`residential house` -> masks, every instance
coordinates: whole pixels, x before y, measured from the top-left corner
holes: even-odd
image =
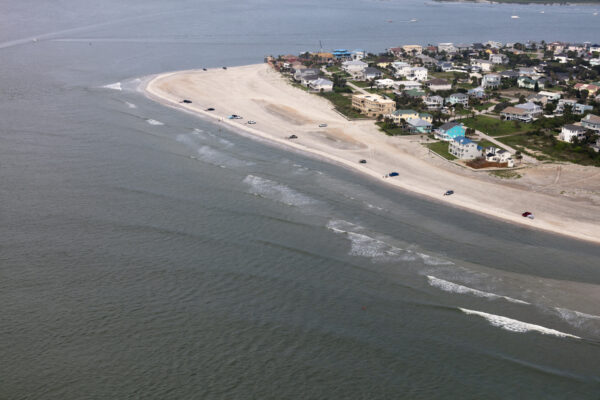
[[[410,118],[406,121],[406,125],[409,132],[417,134],[427,134],[431,133],[432,127],[432,123],[423,119],[419,118]]]
[[[503,45],[501,42],[493,41],[490,40],[485,43],[485,45],[491,47],[489,48],[499,49],[503,47]]]
[[[520,76],[517,81],[518,87],[523,88],[534,90],[536,88],[536,84],[537,84],[537,88],[540,89],[545,87],[545,79],[543,78],[536,80],[527,76]]]
[[[527,123],[533,121],[533,116],[526,109],[510,106],[501,111],[501,116],[508,120],[514,120],[523,122]]]
[[[508,61],[508,57],[504,54],[490,54],[489,59],[493,64],[506,64]]]
[[[488,147],[484,150],[485,158],[486,156],[486,161],[491,162],[501,163],[506,163],[508,167],[514,167],[514,161],[510,152],[506,150],[492,146]]]
[[[461,43],[459,44],[454,45],[455,47],[459,52],[466,51],[470,50],[472,48],[472,44]]]
[[[350,60],[352,57],[352,53],[349,51],[345,49],[337,49],[332,52],[332,53],[334,57],[338,60]]]
[[[576,138],[579,140],[584,139],[586,134],[587,130],[584,126],[570,124],[568,125],[564,125],[561,130],[560,135],[559,133],[558,139],[562,141],[572,143],[574,138]]]
[[[577,91],[587,90],[590,95],[594,95],[600,88],[600,87],[594,84],[577,83],[574,87]]]
[[[538,74],[538,71],[534,68],[536,67],[520,67],[518,71],[520,76],[530,76],[530,77],[534,76]]]
[[[353,77],[354,79],[362,77],[364,69],[368,67],[368,64],[362,61],[358,60],[353,60],[349,61],[342,62],[342,69]]]
[[[518,108],[525,110],[534,118],[542,114],[543,111],[541,106],[532,102],[527,102],[525,103],[516,105],[515,107]]]
[[[592,45],[591,45],[589,50],[591,54],[595,52],[600,53],[600,44],[594,44]]]
[[[435,78],[426,82],[427,87],[432,91],[438,91],[451,90],[451,83],[444,79],[439,78]]]
[[[549,101],[558,101],[561,97],[562,93],[560,92],[554,92],[544,91],[540,91],[538,94],[546,98],[548,102]]]
[[[419,81],[426,81],[428,78],[428,72],[427,68],[421,67],[414,67],[410,69],[410,73],[408,76],[409,79],[411,79]]]
[[[418,45],[405,45],[401,47],[404,51],[404,52],[410,55],[417,55],[421,54],[423,49],[422,46]]]
[[[379,79],[375,80],[375,86],[380,89],[388,89],[396,86],[397,82],[391,79],[386,78],[384,79]]]
[[[354,94],[352,97],[352,107],[359,110],[363,114],[372,117],[376,117],[380,115],[390,115],[395,109],[396,102],[380,95],[372,94]]]
[[[435,138],[445,141],[450,141],[457,137],[464,137],[466,132],[466,128],[462,123],[452,122],[447,122],[436,129],[434,134]]]
[[[387,49],[387,52],[392,54],[394,57],[398,57],[402,56],[403,52],[403,48],[401,47],[394,47]]]
[[[425,97],[425,92],[421,90],[417,89],[409,89],[411,90],[406,90],[402,93],[405,95],[412,98],[422,98],[424,95]]]
[[[468,107],[468,103],[469,99],[468,95],[463,93],[453,93],[447,98],[446,102],[451,104],[453,105],[460,104],[464,107]]]
[[[453,43],[439,43],[437,47],[438,51],[438,52],[455,53],[457,52],[457,50]]]
[[[409,64],[405,62],[393,62],[391,65],[394,70],[396,71],[394,74],[395,77],[406,77],[410,75],[411,74],[411,70],[413,67]]]
[[[364,59],[366,55],[366,51],[362,49],[356,49],[351,52],[351,58],[354,60],[360,60]]]
[[[382,73],[381,71],[375,68],[371,67],[366,67],[362,72],[362,80],[368,80],[377,79],[381,78],[383,74]]]
[[[303,82],[303,80],[311,76],[318,77],[319,73],[320,73],[319,69],[307,68],[303,68],[305,69],[296,69],[294,74],[294,78],[296,81]]]
[[[446,72],[453,69],[454,67],[453,63],[451,62],[443,62],[439,64],[440,69],[444,72]]]
[[[474,142],[464,136],[460,136],[455,138],[449,142],[449,153],[460,159],[467,159],[465,160],[475,159],[482,156],[483,152],[481,147]]]
[[[587,129],[593,130],[598,133],[600,133],[600,117],[592,114],[587,114],[581,121],[582,126],[586,128]]]
[[[419,59],[424,66],[429,67],[437,66],[438,65],[438,61],[434,58],[421,54],[422,55],[417,55],[416,58]]]
[[[313,80],[314,81],[308,83],[308,87],[309,87],[314,90],[318,91],[329,92],[333,90],[333,82],[327,79],[321,78],[317,78],[319,79]]]
[[[395,81],[394,85],[393,85],[398,91],[402,87],[405,89],[403,90],[421,89],[422,85],[420,82],[414,81]]]
[[[511,70],[507,70],[500,72],[501,78],[504,79],[510,79],[517,78],[519,77],[519,73],[517,71]]]
[[[593,58],[589,60],[590,65],[593,66],[599,66],[600,64],[600,58]]]
[[[392,119],[395,123],[399,123],[403,120],[407,121],[410,119],[419,119],[424,120],[430,123],[433,121],[432,115],[425,113],[419,113],[413,110],[410,109],[406,110],[397,110],[390,114],[386,116]]]
[[[483,76],[482,83],[483,88],[496,88],[500,86],[501,82],[501,76],[497,74],[487,74]]]
[[[562,114],[567,106],[572,108],[570,109],[573,114],[581,115],[588,111],[592,111],[593,107],[588,105],[582,104],[577,102],[577,100],[571,99],[559,99],[555,112],[558,114]]]
[[[470,60],[470,65],[476,67],[480,68],[481,71],[488,72],[492,70],[493,64],[490,60],[474,59]]]
[[[433,96],[428,96],[424,99],[423,103],[426,105],[429,110],[439,109],[443,107],[444,103],[444,99],[440,96],[435,95]]]
[[[485,89],[484,88],[480,86],[469,90],[467,91],[468,96],[473,97],[478,99],[482,99],[486,97]]]
[[[319,76],[317,75],[306,75],[302,77],[300,82],[303,86],[308,87],[315,81],[319,79]]]

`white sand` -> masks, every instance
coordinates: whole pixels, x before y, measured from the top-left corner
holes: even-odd
[[[516,223],[582,239],[600,243],[600,204],[597,200],[600,186],[600,171],[592,167],[562,166],[563,176],[582,177],[574,180],[575,184],[562,183],[557,177],[557,166],[544,166],[529,172],[519,181],[503,181],[484,172],[474,172],[448,162],[430,154],[415,136],[389,137],[379,131],[372,121],[348,121],[335,112],[328,101],[316,95],[307,93],[291,85],[278,73],[265,64],[259,64],[226,69],[183,71],[158,75],[148,82],[144,90],[149,97],[166,105],[184,109],[216,120],[226,126],[345,165],[382,182],[450,204]],[[526,210],[535,213],[535,220],[524,219],[520,214]],[[386,179],[382,177],[393,170],[399,172],[400,176]],[[227,120],[227,115],[240,114],[244,120]],[[448,189],[454,190],[456,194],[446,197],[441,195]],[[193,104],[180,103],[182,99],[191,99]],[[299,136],[297,140],[285,139],[292,134]],[[257,125],[246,125],[247,120],[255,120]],[[359,164],[358,159],[366,159],[368,164]],[[203,111],[209,107],[215,107],[215,112]],[[328,128],[318,128],[320,123],[326,123]],[[579,174],[575,174],[571,167],[575,167]]]

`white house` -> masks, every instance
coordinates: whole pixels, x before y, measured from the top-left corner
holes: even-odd
[[[503,163],[507,163],[507,167],[514,167],[514,161],[510,152],[506,150],[491,146],[486,148],[484,152],[485,153],[486,161],[492,162]]]
[[[449,96],[447,100],[447,103],[454,105],[459,104],[463,105],[464,107],[468,107],[468,103],[469,99],[468,95],[467,95],[463,93],[454,93]]]
[[[439,52],[445,51],[447,53],[456,53],[457,51],[456,47],[452,44],[454,43],[439,43],[437,47]]]
[[[558,92],[540,91],[538,94],[545,97],[547,100],[548,101],[557,101],[561,98],[561,94],[562,93]]]
[[[371,67],[368,67],[364,68],[360,77],[364,80],[378,79],[382,77],[382,72],[379,70],[375,68]]]
[[[405,62],[393,62],[391,65],[394,70],[396,71],[394,75],[397,77],[406,77],[410,75],[411,73],[412,66],[409,64]]]
[[[400,90],[401,86],[402,87],[406,90],[417,89],[421,89],[422,85],[420,82],[416,81],[395,81],[394,85],[393,85],[395,89]]]
[[[464,136],[460,136],[455,138],[449,142],[449,153],[460,159],[474,159],[482,156],[482,148],[474,142]]]
[[[318,91],[329,92],[333,90],[333,82],[327,79],[321,78],[320,78],[308,83],[308,86],[312,89]]]
[[[298,69],[296,70],[294,75],[294,79],[301,82],[303,79],[309,76],[318,76],[318,75],[320,71],[317,69],[310,68],[310,69],[306,68],[304,69]]]
[[[588,111],[593,110],[593,107],[588,105],[577,103],[577,101],[573,99],[560,99],[558,102],[557,107],[555,111],[558,114],[562,114],[566,106],[570,107],[573,114],[581,115]]]
[[[342,63],[342,69],[349,74],[354,78],[358,77],[362,75],[364,69],[368,67],[368,64],[362,61],[358,60],[352,60],[350,61],[346,61]]]
[[[410,73],[408,77],[418,81],[426,81],[428,78],[428,72],[427,68],[421,67],[415,67],[411,68]]]
[[[375,86],[378,88],[383,89],[381,88],[388,89],[394,87],[397,83],[398,82],[391,79],[386,78],[384,79],[379,79],[375,80]]]
[[[488,72],[492,70],[493,64],[490,60],[474,59],[472,59],[470,63],[472,67],[473,66],[481,69],[481,71]]]
[[[514,107],[526,110],[532,117],[536,117],[541,114],[542,114],[543,110],[542,110],[541,106],[531,102],[526,102],[528,103],[520,104],[519,104]]]
[[[444,104],[444,98],[440,96],[435,95],[433,96],[427,96],[423,101],[429,110],[438,109],[442,108]]]
[[[570,125],[564,125],[561,130],[560,135],[559,133],[558,139],[565,142],[573,142],[573,139],[576,138],[580,140],[584,138],[587,130],[586,128],[582,126],[569,124]]]
[[[500,85],[501,81],[501,79],[500,75],[496,74],[487,74],[483,76],[482,83],[482,87],[485,88],[496,88]]]
[[[508,58],[506,55],[502,54],[490,54],[489,59],[493,64],[504,64],[508,62]]]
[[[430,90],[435,91],[439,91],[450,90],[451,88],[451,83],[444,79],[439,78],[435,78],[426,82],[427,85]]]

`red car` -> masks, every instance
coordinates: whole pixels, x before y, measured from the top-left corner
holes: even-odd
[[[534,215],[531,212],[527,211],[523,213],[522,212],[522,216],[530,219],[534,219]]]

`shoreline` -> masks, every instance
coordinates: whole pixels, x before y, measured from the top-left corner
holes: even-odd
[[[579,200],[555,199],[548,195],[515,187],[510,182],[500,183],[464,175],[448,166],[425,160],[427,152],[421,144],[409,142],[411,137],[399,139],[390,138],[378,131],[372,121],[348,121],[331,111],[332,105],[326,100],[293,87],[280,75],[265,64],[248,65],[224,70],[212,69],[207,71],[195,70],[169,72],[142,79],[139,89],[150,99],[166,106],[217,122],[236,132],[282,146],[286,150],[292,149],[344,167],[394,187],[426,198],[509,223],[600,244],[600,219],[587,218],[584,212],[573,217],[571,207],[582,207]],[[551,209],[546,213],[533,210],[536,220],[524,219],[514,207],[526,207],[526,203],[546,205]],[[303,104],[314,113],[321,113],[323,118],[314,121],[296,110]],[[245,120],[229,120],[225,116],[236,113],[258,121],[256,125],[246,125]],[[204,111],[213,101],[233,107],[227,111],[218,106],[214,112]],[[333,126],[324,131],[315,129],[313,124],[324,119]],[[251,91],[228,84],[232,75],[245,85],[251,87]],[[443,192],[460,184],[465,190],[455,190],[455,195],[443,198]],[[358,164],[358,158],[372,159],[380,157],[384,160],[377,165],[369,160],[369,164]],[[383,178],[391,170],[403,171],[398,178]],[[600,207],[588,204],[587,209],[599,215]],[[240,100],[231,91],[235,88],[247,97]],[[286,137],[295,132],[300,139],[292,141]],[[193,98],[193,104],[181,103],[182,98]],[[507,192],[505,201],[497,201],[502,192]],[[404,179],[406,169],[416,174],[408,176]],[[476,190],[478,198],[466,195]],[[390,166],[384,169],[392,161],[397,167]],[[277,96],[277,105],[272,97]]]

